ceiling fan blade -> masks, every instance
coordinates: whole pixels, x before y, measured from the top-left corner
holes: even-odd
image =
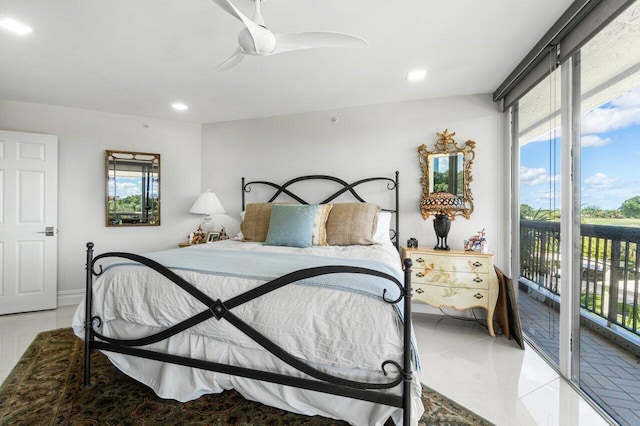
[[[228,0],[211,0],[215,3],[221,8],[234,17],[239,20],[246,24],[246,21],[252,21],[247,17],[240,11]]]
[[[329,48],[333,47],[346,48],[363,48],[369,46],[368,42],[360,37],[344,33],[330,32],[300,32],[298,33],[287,33],[275,34],[276,40],[276,47],[272,54],[304,49],[315,48]]]
[[[254,44],[257,36],[257,30],[262,28],[245,15],[239,10],[228,0],[211,0],[216,4],[225,11],[237,19],[244,23],[251,35],[254,40]]]
[[[244,58],[244,54],[242,53],[240,48],[238,48],[231,57],[230,57],[221,64],[216,67],[213,71],[214,72],[226,70],[235,66],[239,64]]]

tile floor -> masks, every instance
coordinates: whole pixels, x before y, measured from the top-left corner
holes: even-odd
[[[488,335],[486,329],[474,323],[419,313],[414,313],[414,325],[422,360],[423,370],[420,374],[421,381],[499,426],[556,425],[607,425],[608,423],[529,347],[523,352],[514,342],[501,337],[493,338]],[[37,333],[46,330],[69,326],[76,307],[68,306],[49,311],[0,316],[0,382],[4,380]]]
[[[583,325],[580,330],[580,359],[579,364],[582,389],[602,407],[620,424],[626,426],[640,425],[640,358],[620,347]],[[525,331],[535,345],[546,353],[557,365],[559,357],[559,310],[550,308],[548,302],[541,302],[534,294],[520,288],[518,302],[521,322]]]
[[[564,426],[609,425],[607,421],[563,379],[527,344],[524,351],[513,341],[500,336],[493,338],[489,336],[485,327],[473,322],[418,313],[414,313],[413,322],[422,362],[421,382],[447,396],[499,426],[557,425]]]

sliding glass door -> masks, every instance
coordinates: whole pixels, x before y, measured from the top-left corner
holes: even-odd
[[[636,3],[619,16],[579,51],[580,93],[581,130],[579,155],[581,208],[578,262],[581,312],[578,378],[580,387],[622,425],[640,425],[640,371],[640,307],[639,263],[638,252],[640,239],[640,112],[640,7]]]
[[[640,425],[640,259],[638,252],[640,241],[640,51],[640,3],[635,2],[559,65],[563,45],[550,47],[546,77],[525,93],[512,108],[514,153],[519,176],[514,185],[519,202],[519,223],[516,241],[519,299],[522,327],[528,341],[605,412],[622,425]]]
[[[561,307],[561,293],[559,284],[561,279],[560,256],[560,186],[561,178],[560,161],[561,157],[560,98],[560,69],[554,71],[519,101],[518,126],[520,209],[519,231],[520,283],[519,301],[522,327],[532,343],[555,365],[559,365],[559,318]]]

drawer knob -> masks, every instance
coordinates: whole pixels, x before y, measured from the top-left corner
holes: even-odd
[[[424,292],[425,291],[421,288],[417,288],[416,291],[416,293],[420,294]]]
[[[484,280],[479,277],[475,277],[473,280],[474,282],[479,283],[483,281]]]
[[[418,258],[417,257],[416,262],[420,263],[424,263],[424,259],[422,258]]]
[[[478,267],[482,266],[482,263],[478,261],[477,261],[473,263],[473,266]]]
[[[480,299],[484,297],[482,294],[478,293],[477,293],[473,296],[477,299]]]
[[[419,272],[415,274],[417,275],[415,276],[420,277],[424,277],[424,274],[420,272]]]

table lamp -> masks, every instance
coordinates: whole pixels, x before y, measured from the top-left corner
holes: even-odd
[[[437,238],[437,243],[434,250],[451,250],[447,243],[447,238],[451,225],[451,217],[455,211],[465,209],[464,201],[459,197],[453,194],[445,192],[433,192],[426,198],[424,205],[431,211],[435,211],[434,228]]]
[[[206,233],[214,231],[214,226],[210,215],[217,214],[225,214],[226,212],[218,197],[214,193],[208,190],[200,194],[189,211],[190,213],[199,214],[203,214],[204,216],[202,224],[202,230]]]

